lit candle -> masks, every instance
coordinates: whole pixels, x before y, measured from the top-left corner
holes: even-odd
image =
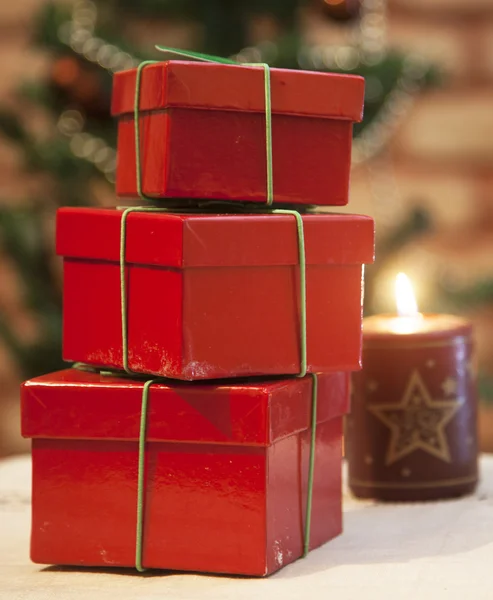
[[[363,326],[363,371],[354,374],[352,411],[347,424],[347,452],[349,468],[349,484],[352,491],[358,497],[395,501],[438,499],[472,493],[477,483],[477,451],[476,394],[472,363],[472,324],[465,319],[453,315],[419,313],[411,282],[401,272],[396,279],[397,315],[377,315],[365,319]]]

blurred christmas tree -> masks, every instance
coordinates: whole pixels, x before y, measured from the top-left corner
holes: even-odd
[[[240,62],[266,62],[277,67],[362,74],[366,79],[366,105],[364,122],[355,128],[354,163],[361,163],[381,152],[406,113],[415,96],[432,78],[431,70],[423,61],[389,51],[385,43],[385,0],[139,0],[109,0],[98,2],[78,0],[70,7],[64,2],[46,4],[37,21],[33,43],[53,58],[48,79],[36,84],[23,85],[19,91],[19,101],[43,107],[52,124],[48,133],[41,138],[32,134],[22,115],[15,111],[0,111],[0,131],[22,149],[26,170],[46,174],[50,183],[21,210],[0,208],[0,239],[3,250],[13,261],[24,283],[26,307],[38,318],[39,334],[36,343],[26,343],[12,330],[9,322],[0,316],[0,336],[16,357],[26,378],[61,367],[61,292],[53,249],[52,230],[46,231],[53,221],[56,206],[97,204],[101,189],[110,198],[116,163],[115,148],[115,128],[109,114],[112,73],[135,66],[143,59],[161,58],[151,50],[155,44],[169,45],[166,35],[132,47],[121,33],[130,22],[152,23],[153,33],[160,24],[189,24],[194,28],[189,49],[234,58]],[[380,240],[380,261],[427,225],[426,218],[413,214],[385,239]],[[337,42],[314,46],[306,42],[306,15],[332,24],[339,32]]]

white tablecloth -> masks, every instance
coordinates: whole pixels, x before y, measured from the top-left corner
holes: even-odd
[[[267,579],[254,579],[178,574],[138,575],[131,571],[86,570],[38,566],[29,562],[30,494],[30,460],[26,456],[0,462],[0,600],[13,600],[87,600],[206,600],[274,600],[278,598],[285,600],[428,600],[493,600],[493,456],[485,456],[481,462],[482,482],[475,496],[459,500],[424,504],[388,505],[357,501],[345,495],[345,531],[342,536]]]

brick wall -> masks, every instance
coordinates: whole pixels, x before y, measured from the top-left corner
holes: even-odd
[[[33,16],[42,4],[44,0],[17,0],[13,2],[0,2],[0,55],[1,59],[0,100],[3,104],[11,104],[15,102],[13,92],[23,79],[27,80],[34,79],[44,73],[48,67],[48,58],[30,48],[30,40]],[[13,147],[0,138],[0,198],[16,201],[34,188],[37,182],[19,176],[20,157]]]
[[[29,79],[38,77],[47,70],[48,58],[33,51],[29,46],[33,16],[44,0],[17,0],[13,2],[0,2],[0,103],[10,105],[15,104],[14,91],[23,78]],[[0,456],[5,453],[28,448],[26,444],[19,438],[19,416],[18,385],[20,376],[15,364],[4,347],[0,343]],[[28,177],[20,170],[21,158],[17,150],[0,137],[0,201],[15,204],[35,191],[40,181],[33,177]],[[16,324],[17,329],[27,336],[32,335],[32,324],[18,300],[22,292],[15,271],[5,257],[0,256],[0,311]]]
[[[419,245],[431,255],[438,266],[447,266],[459,282],[493,274],[493,110],[493,3],[487,0],[390,0],[389,5],[389,38],[392,45],[408,51],[419,51],[444,68],[444,79],[441,86],[420,96],[392,141],[387,161],[401,201],[405,205],[419,202],[428,207],[437,224],[437,235]],[[368,192],[372,169],[378,172],[378,163],[361,166],[353,171],[353,191],[358,209],[378,213],[374,198]]]
[[[396,136],[385,156],[358,168],[353,172],[351,211],[377,215],[380,227],[385,227],[385,214],[401,215],[409,205],[418,202],[427,206],[439,226],[437,232],[431,239],[415,244],[395,261],[396,268],[404,268],[424,281],[422,288],[443,272],[452,273],[458,282],[493,273],[493,2],[489,0],[389,0],[389,35],[391,44],[406,50],[420,51],[445,69],[445,85],[419,97]],[[12,92],[22,77],[31,78],[46,72],[50,61],[29,48],[29,35],[33,16],[44,0],[16,0],[16,2],[0,2],[0,53],[1,59],[0,102],[12,102]],[[21,447],[18,435],[18,373],[4,349],[0,348],[0,453]],[[35,179],[19,175],[20,156],[0,138],[0,197],[15,203],[40,184]],[[29,334],[29,319],[19,314],[17,281],[9,265],[0,258],[0,310],[5,311]],[[474,312],[482,367],[493,371],[493,307]],[[323,42],[327,34],[318,23],[312,33],[313,41]],[[134,27],[131,32],[140,39],[139,29]],[[177,44],[183,32],[176,30]],[[160,27],[152,36],[159,37]],[[148,23],[139,25],[147,31]]]
[[[458,284],[472,282],[478,278],[493,276],[493,2],[489,0],[389,0],[389,36],[391,45],[407,51],[418,51],[442,67],[444,75],[443,85],[420,96],[394,138],[387,156],[353,171],[353,209],[380,216],[386,205],[378,197],[381,189],[375,194],[370,193],[378,177],[392,181],[389,191],[401,204],[401,213],[411,204],[419,203],[427,207],[437,226],[436,234],[412,246],[395,259],[393,266],[409,270],[421,284],[422,297],[426,303],[426,288],[442,276],[452,277]],[[470,311],[470,317],[475,321],[479,363],[482,370],[493,374],[493,306]],[[491,450],[493,432],[482,426],[483,445]]]
[[[456,229],[463,233],[463,220],[470,226],[469,233],[473,233],[474,225],[484,221],[493,209],[492,194],[493,173],[491,167],[493,163],[493,3],[488,0],[390,0],[389,5],[389,36],[391,45],[409,51],[419,51],[444,69],[443,86],[420,96],[391,145],[391,157],[400,191],[403,196],[422,196],[439,218],[439,224],[445,229]],[[367,166],[354,171],[354,185],[366,177]]]

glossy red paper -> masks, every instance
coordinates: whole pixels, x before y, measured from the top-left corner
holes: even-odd
[[[142,181],[144,194],[159,198],[219,199],[232,201],[265,203],[267,186],[264,70],[258,67],[191,62],[171,61],[145,67],[142,77],[140,107]],[[362,120],[364,81],[362,77],[277,69],[271,69],[274,194],[275,203],[327,205],[343,205],[347,203],[353,122]],[[134,116],[136,70],[119,72],[114,78],[112,113],[118,117],[118,144],[117,195],[137,197]]]
[[[246,383],[156,384],[150,392],[146,457],[144,567],[264,576],[301,557],[302,550],[310,438],[311,377]],[[31,557],[37,563],[95,566],[133,566],[135,550],[137,451],[138,426],[143,382],[68,369],[27,382],[22,388],[22,433],[33,438],[33,510]],[[348,409],[349,376],[343,372],[319,376],[315,474],[310,547],[316,548],[341,532],[341,454],[342,416]]]
[[[288,215],[212,215],[131,213],[128,218],[126,239],[129,363],[132,371],[186,380],[277,374],[297,374],[300,368],[298,239],[295,219]],[[64,256],[64,314],[63,353],[65,359],[111,368],[122,368],[122,346],[119,257],[121,210],[61,209],[58,214],[57,251]],[[373,261],[373,220],[361,215],[304,215],[307,266],[307,344],[309,369],[313,372],[352,370],[360,368],[362,299],[362,264]]]

